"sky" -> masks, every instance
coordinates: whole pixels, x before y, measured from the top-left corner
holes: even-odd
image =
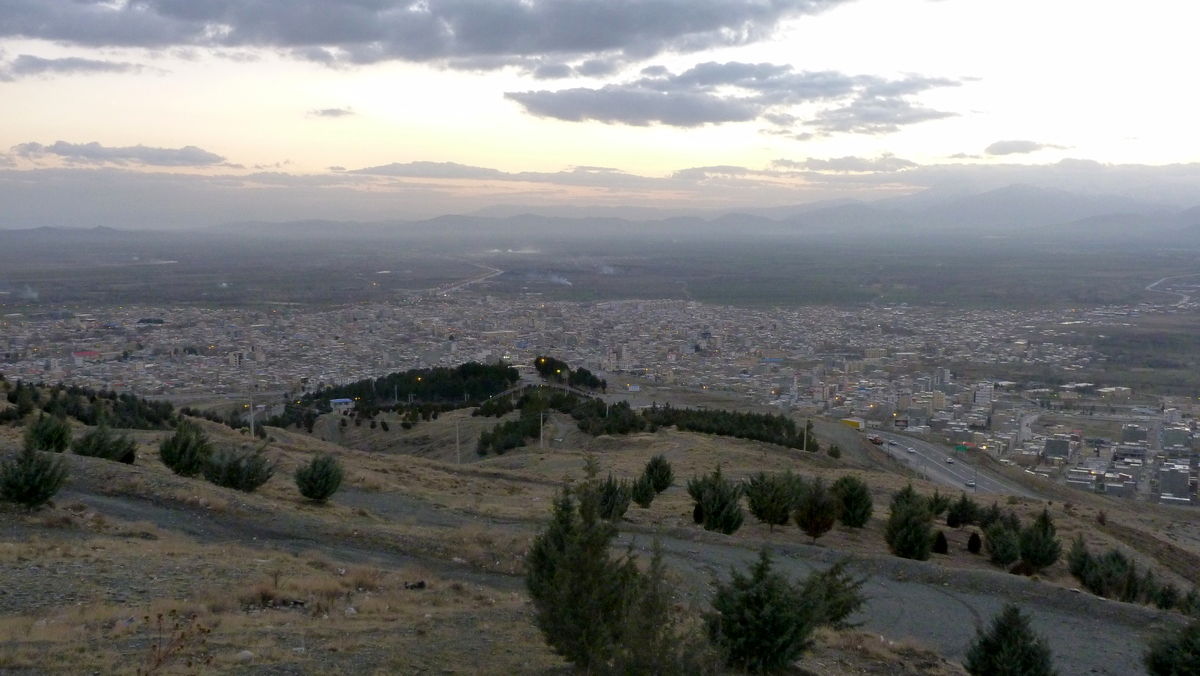
[[[1113,193],[1180,208],[1200,205],[1200,144],[1195,144],[1191,40],[1200,6],[1171,0],[1124,3],[1075,0],[167,0],[0,0],[0,227],[63,226],[188,227],[232,221],[313,218],[360,220],[412,219],[506,205],[732,210],[840,199],[873,200],[930,190],[948,194],[983,191],[1015,183],[1087,193]]]

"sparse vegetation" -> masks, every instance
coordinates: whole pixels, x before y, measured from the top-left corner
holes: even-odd
[[[261,447],[248,453],[229,449],[222,449],[211,455],[205,463],[203,470],[204,478],[216,485],[245,492],[252,492],[268,481],[274,473],[274,466],[265,456]]]
[[[102,424],[76,440],[72,446],[72,450],[75,454],[90,457],[95,457],[127,464],[133,464],[136,460],[137,443],[127,435],[114,435],[106,424]]]
[[[172,435],[161,442],[159,452],[162,462],[177,475],[188,477],[196,476],[204,469],[212,453],[211,445],[206,434],[194,423],[183,420]]]
[[[62,417],[40,414],[37,420],[27,428],[24,437],[24,445],[26,449],[56,452],[64,452],[71,444],[71,428]]]

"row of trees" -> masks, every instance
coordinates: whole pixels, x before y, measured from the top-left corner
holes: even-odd
[[[168,429],[175,423],[176,417],[173,406],[168,402],[153,402],[131,394],[73,386],[68,387],[61,385],[50,386],[30,384],[18,381],[7,389],[6,399],[15,406],[0,413],[0,422],[10,422],[19,423],[38,409],[53,417],[71,417],[86,425],[93,426],[107,424],[120,428],[154,430]]]
[[[550,356],[539,355],[533,360],[533,365],[538,374],[547,381],[563,384],[582,389],[589,389],[606,391],[607,382],[598,377],[588,369],[581,367],[571,369],[568,363]]]
[[[1200,616],[1200,591],[1194,588],[1185,594],[1173,583],[1159,580],[1149,568],[1140,573],[1136,562],[1116,548],[1094,556],[1088,549],[1081,534],[1072,543],[1066,557],[1068,568],[1071,574],[1078,579],[1084,588],[1096,595],[1125,602],[1153,605],[1165,610],[1176,609],[1191,616]]]

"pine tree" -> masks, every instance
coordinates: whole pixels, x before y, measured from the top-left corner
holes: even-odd
[[[967,547],[969,553],[974,554],[979,554],[982,548],[982,540],[978,532],[972,531],[972,532],[968,540]]]
[[[826,487],[822,479],[818,478],[811,482],[801,496],[794,512],[794,517],[797,524],[804,532],[812,538],[813,543],[825,533],[829,531],[837,521],[840,503],[836,496]]]
[[[958,528],[962,526],[972,525],[978,521],[980,511],[978,505],[963,492],[959,499],[948,507],[946,521],[947,525],[953,528]]]
[[[628,481],[617,481],[610,473],[605,480],[599,484],[599,514],[601,518],[611,521],[620,521],[628,509],[631,499],[631,487]]]
[[[66,480],[67,472],[63,459],[26,447],[15,456],[0,462],[0,500],[20,504],[32,510],[46,503],[56,494]]]
[[[791,518],[792,510],[798,499],[796,492],[803,480],[789,472],[785,474],[768,474],[761,472],[748,478],[744,485],[743,491],[746,495],[750,512],[760,521],[767,524],[772,532],[775,525],[786,525]]]
[[[161,461],[176,474],[187,477],[195,476],[203,470],[211,454],[211,446],[205,434],[198,426],[188,421],[181,421],[173,435],[163,440],[159,447]]]
[[[205,479],[216,485],[245,492],[252,492],[269,480],[273,475],[275,467],[262,453],[264,446],[250,452],[240,452],[229,449],[224,449],[210,456],[204,464],[203,472]]]
[[[943,554],[948,554],[948,542],[943,531],[939,530],[936,535],[932,548],[932,553]]]
[[[1028,619],[1015,604],[1007,604],[993,620],[988,631],[979,630],[974,641],[968,650],[964,668],[974,676],[1054,676],[1056,672],[1053,667],[1050,649],[1043,638],[1033,632]]]
[[[985,532],[985,542],[991,561],[998,565],[1005,566],[1014,562],[1020,558],[1020,548],[1018,534],[1004,525],[997,523],[988,528]]]
[[[842,559],[824,571],[815,571],[807,577],[801,589],[801,596],[808,602],[813,602],[819,610],[817,624],[840,630],[858,626],[847,622],[849,617],[860,610],[865,603],[866,599],[861,590],[867,579],[852,577],[846,569],[850,560]]]
[[[894,554],[901,557],[919,560],[928,560],[933,537],[931,530],[932,515],[928,507],[928,500],[917,494],[910,484],[893,495],[890,512],[884,534],[885,540]]]
[[[1056,530],[1048,511],[1045,507],[1042,513],[1025,529],[1021,533],[1019,538],[1020,558],[1033,574],[1055,563],[1061,555],[1061,545],[1056,536]]]
[[[692,479],[688,484],[688,491],[695,502],[693,517],[697,523],[702,523],[705,529],[720,532],[728,535],[737,531],[743,523],[744,517],[740,504],[741,487],[723,476],[718,465],[712,474]]]
[[[71,429],[67,422],[59,416],[48,416],[41,414],[35,422],[27,428],[24,437],[24,448],[32,450],[39,450],[57,452],[64,452],[71,444]]]
[[[114,436],[106,424],[101,423],[98,427],[76,440],[71,447],[74,454],[91,457],[96,457],[132,465],[136,459],[136,442],[126,435]]]
[[[649,478],[656,493],[660,493],[670,487],[673,482],[674,477],[672,467],[663,455],[656,455],[649,460],[644,470],[644,475]]]
[[[934,493],[929,499],[930,510],[935,518],[946,512],[949,508],[951,504],[951,500],[949,496],[940,494],[940,491],[935,489]]]
[[[631,498],[640,508],[649,508],[651,505],[656,494],[652,481],[648,475],[644,473],[631,484]]]
[[[1091,568],[1093,564],[1093,560],[1087,548],[1082,534],[1078,534],[1073,541],[1067,555],[1067,559],[1068,569],[1071,575],[1082,581],[1089,576]]]
[[[841,502],[840,519],[843,525],[855,528],[861,528],[869,521],[873,508],[872,499],[868,485],[857,477],[851,476],[842,476],[832,484],[832,490]]]
[[[734,569],[730,584],[719,584],[712,603],[713,611],[705,617],[710,639],[726,656],[728,666],[754,673],[768,673],[781,671],[786,668],[811,646],[813,633],[818,626],[822,610],[817,600],[805,598],[795,586],[780,574],[773,572],[770,554],[764,549],[746,576]]]
[[[327,454],[319,454],[308,463],[297,468],[294,475],[294,479],[300,492],[305,498],[318,502],[326,502],[340,487],[344,474],[341,465],[334,456]]]
[[[534,620],[550,647],[584,672],[591,672],[608,663],[623,641],[631,607],[635,598],[636,568],[628,558],[610,558],[610,546],[618,532],[611,522],[601,519],[599,512],[599,494],[590,480],[573,491],[565,488],[555,503],[551,523],[535,539],[527,558],[526,585],[534,605]]]
[[[1179,676],[1200,674],[1200,620],[1195,620],[1186,626],[1163,634],[1152,640],[1149,648],[1144,657],[1144,662],[1148,671],[1151,676]]]

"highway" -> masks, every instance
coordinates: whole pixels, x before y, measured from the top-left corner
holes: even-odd
[[[950,448],[898,433],[873,431],[886,441],[880,448],[894,457],[908,464],[928,480],[968,492],[1014,495],[1034,498],[1038,496],[1005,478],[996,475],[975,465],[966,454],[957,452]],[[970,481],[977,483],[974,487],[967,486]],[[949,464],[946,458],[952,458],[954,462]],[[907,448],[912,448],[914,452],[908,452]]]

